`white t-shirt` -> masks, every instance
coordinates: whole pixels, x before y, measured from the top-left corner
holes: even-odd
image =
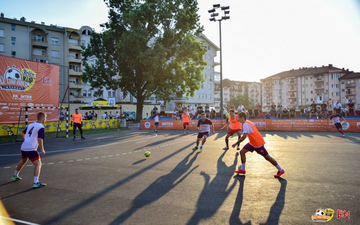
[[[157,123],[155,122],[159,122],[159,116],[156,114],[154,118],[154,122]]]
[[[102,118],[105,119],[107,118],[107,115],[105,114],[103,114]]]
[[[31,124],[22,132],[25,134],[25,139],[21,146],[21,150],[24,151],[36,151],[38,147],[38,138],[40,138],[44,139],[45,127],[40,123],[36,122]]]

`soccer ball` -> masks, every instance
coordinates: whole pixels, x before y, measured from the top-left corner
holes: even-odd
[[[325,215],[324,211],[322,209],[318,209],[316,212],[316,215],[320,216],[321,215]]]
[[[151,151],[147,151],[144,153],[145,157],[149,157],[151,153],[149,152]]]

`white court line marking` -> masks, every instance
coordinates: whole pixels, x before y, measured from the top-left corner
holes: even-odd
[[[141,143],[146,142],[148,141],[140,141],[138,142],[135,143]]]
[[[86,158],[85,160],[90,160],[90,158]]]
[[[31,165],[25,165],[28,167],[34,166],[30,164]]]
[[[46,153],[48,154],[61,152],[65,152],[81,150],[96,148],[101,147],[115,145],[121,144],[123,143],[134,142],[138,141],[138,139],[136,140],[132,140],[116,142],[102,145],[94,146],[85,147],[79,148],[69,149],[63,150],[47,151]],[[13,156],[18,156],[22,154],[7,154],[5,155],[0,155],[0,157]],[[150,136],[152,137],[142,138],[144,140],[148,139],[152,139],[153,137],[154,136]]]
[[[77,161],[82,161],[82,159],[77,159]]]
[[[59,161],[58,163],[63,163],[63,161]]]
[[[68,162],[73,162],[73,160],[69,160]]]
[[[47,164],[50,165],[54,164],[54,162],[50,162],[50,163]]]
[[[98,159],[100,157],[94,157],[94,159]]]
[[[0,216],[0,218],[10,220],[12,221],[21,223],[31,225],[40,225],[38,224],[37,224],[25,221],[12,218],[4,217],[5,216]]]
[[[106,158],[106,156],[102,156],[101,158]]]
[[[108,157],[113,157],[113,155],[109,155]]]

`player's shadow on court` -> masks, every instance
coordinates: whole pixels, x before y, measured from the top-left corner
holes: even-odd
[[[275,224],[279,224],[279,219],[282,212],[284,208],[285,202],[285,195],[287,183],[287,180],[284,179],[280,177],[281,178],[277,178],[278,180],[281,184],[280,189],[274,204],[272,206],[267,220],[265,223],[261,223],[261,225],[263,224],[266,225],[271,224],[271,225]]]
[[[238,157],[235,157],[233,164],[228,167],[222,159],[225,155],[226,151],[224,151],[217,161],[217,174],[212,181],[210,175],[204,172],[201,172],[201,176],[205,179],[203,190],[201,193],[197,202],[197,206],[196,211],[191,218],[187,223],[189,225],[199,224],[203,219],[209,218],[215,214],[222,205],[235,186],[237,182],[228,174],[232,174],[237,164]],[[230,180],[233,180],[233,183],[229,187]]]
[[[170,173],[159,178],[150,185],[134,199],[132,203],[132,207],[118,217],[110,223],[116,225],[121,224],[127,220],[130,216],[138,210],[156,201],[165,195],[184,180],[189,175],[198,167],[198,165],[189,170],[192,166],[200,152],[195,152],[193,151],[185,157]],[[190,159],[191,155],[193,157]]]

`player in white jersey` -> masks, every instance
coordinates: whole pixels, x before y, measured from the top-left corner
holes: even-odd
[[[198,121],[197,127],[199,131],[197,138],[196,145],[193,149],[193,150],[197,150],[201,139],[203,139],[200,148],[200,150],[202,150],[204,143],[205,145],[206,140],[210,133],[210,127],[211,129],[213,134],[215,134],[214,127],[214,126],[210,120],[206,118],[206,114],[207,113],[203,112],[201,114],[201,119],[199,120]]]
[[[40,171],[42,166],[40,156],[37,150],[40,145],[41,154],[44,156],[45,155],[45,151],[43,143],[43,140],[45,136],[45,127],[41,124],[46,121],[46,114],[40,111],[37,115],[37,121],[29,125],[25,129],[21,134],[24,139],[24,141],[21,146],[22,160],[18,164],[15,171],[14,175],[12,177],[13,180],[22,180],[19,176],[20,171],[21,171],[26,163],[30,159],[34,165],[34,178],[33,187],[36,188],[47,186],[45,185],[47,184],[39,182]]]
[[[159,116],[157,111],[155,111],[153,115],[154,120],[154,124],[155,128],[154,130],[157,134],[157,129],[159,125]]]

